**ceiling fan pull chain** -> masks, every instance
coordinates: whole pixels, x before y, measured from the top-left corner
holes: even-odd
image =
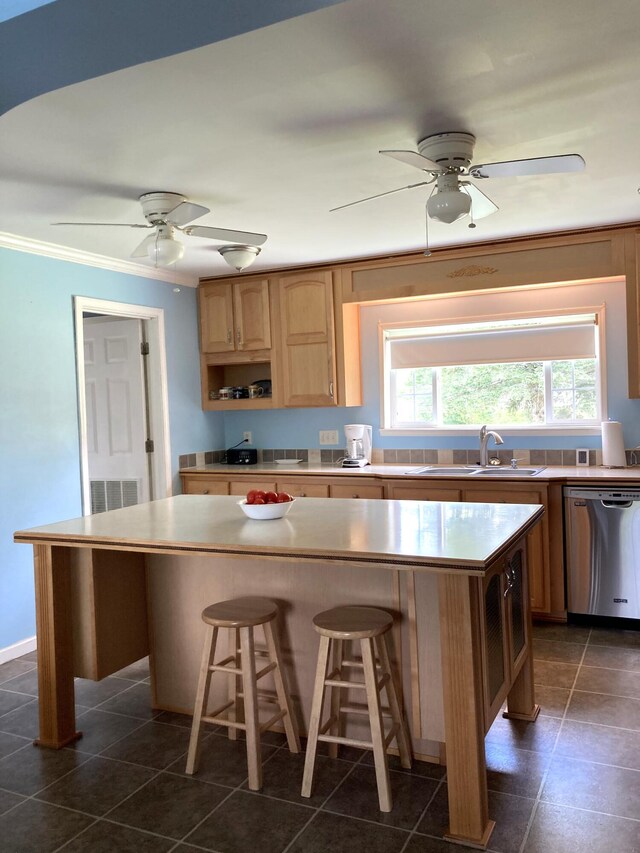
[[[423,255],[428,258],[431,254],[429,247],[428,227],[428,223],[429,217],[427,212],[425,208],[425,249]]]

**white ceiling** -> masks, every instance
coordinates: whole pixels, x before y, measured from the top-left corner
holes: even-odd
[[[348,0],[342,4],[182,54],[130,68],[43,95],[0,117],[0,232],[125,260],[145,234],[135,229],[52,227],[57,219],[144,223],[137,196],[146,191],[171,190],[212,209],[198,224],[265,232],[270,236],[252,270],[423,249],[427,188],[411,190],[331,214],[330,207],[423,180],[420,172],[377,154],[379,148],[416,148],[417,140],[434,133],[463,129],[477,136],[475,163],[579,152],[588,164],[582,174],[485,180],[480,186],[501,209],[470,231],[465,220],[449,225],[429,222],[431,248],[510,236],[640,220],[638,141],[640,126],[640,5],[637,0],[538,0],[534,4],[502,0]],[[197,276],[228,274],[229,269],[211,242],[192,237],[176,272]]]

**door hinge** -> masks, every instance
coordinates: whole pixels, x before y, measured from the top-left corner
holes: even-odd
[[[145,440],[145,452],[148,453],[153,453],[154,451],[154,442],[152,439],[149,439]]]
[[[149,354],[149,342],[145,341],[140,343],[140,349],[141,355],[145,356]]]

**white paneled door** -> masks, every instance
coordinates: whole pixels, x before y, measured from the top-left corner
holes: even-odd
[[[142,320],[134,318],[121,319],[117,316],[84,317],[84,373],[85,377],[87,454],[94,512],[149,500],[149,463],[145,445],[147,435],[145,381],[143,358],[141,354],[142,332]]]

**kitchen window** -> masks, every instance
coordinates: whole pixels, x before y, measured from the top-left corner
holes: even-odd
[[[412,327],[382,326],[385,428],[398,431],[475,429],[485,422],[497,427],[520,429],[580,428],[598,425],[602,418],[602,367],[599,355],[599,318],[597,313],[589,313],[474,321]]]

